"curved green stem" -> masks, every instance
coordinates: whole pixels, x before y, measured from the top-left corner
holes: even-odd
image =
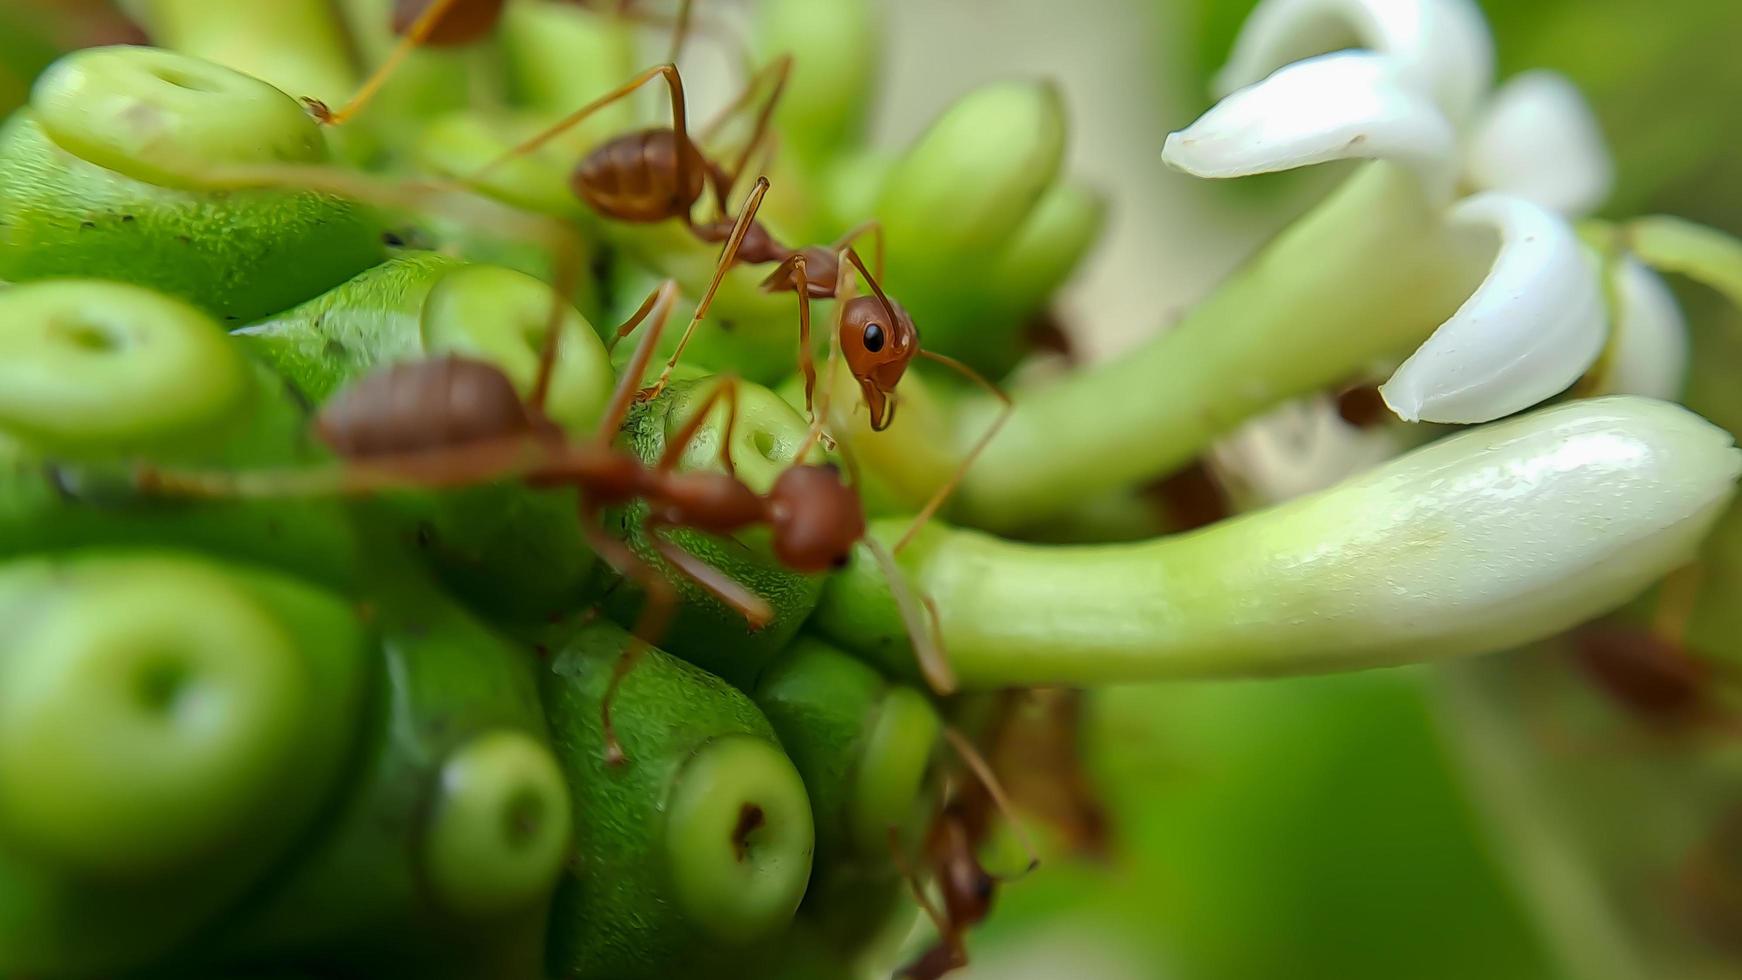
[[[1344,670],[1482,653],[1551,634],[1617,605],[1687,559],[1730,498],[1741,463],[1728,435],[1677,406],[1636,398],[1608,398],[1568,404],[1442,440],[1327,491],[1191,533],[1135,544],[1051,547],[1002,541],[980,533],[932,527],[903,557],[916,586],[936,602],[947,655],[964,685],[1088,684],[1170,677],[1250,676]],[[815,619],[827,637],[911,673],[911,656],[893,602],[871,563],[862,557],[853,570],[830,583]],[[900,533],[892,521],[879,534]]]
[[[1423,339],[1457,307],[1479,276],[1469,248],[1425,205],[1411,175],[1386,164],[1371,164],[1270,245],[1173,328],[1129,354],[1046,386],[1014,393],[1016,408],[1004,430],[967,474],[957,506],[963,522],[994,529],[1015,529],[1067,508],[1093,493],[1163,475],[1201,452],[1213,439],[1274,404],[1357,375],[1375,361]],[[957,433],[966,446],[988,425],[998,408],[988,400],[963,407]]]

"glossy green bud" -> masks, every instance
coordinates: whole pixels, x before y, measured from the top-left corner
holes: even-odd
[[[351,606],[336,596],[272,573],[165,552],[100,552],[12,563],[0,569],[0,607],[9,631],[0,642],[0,975],[113,973],[151,962],[181,944],[255,887],[328,802],[358,729],[366,669],[364,632]]]
[[[636,554],[661,570],[677,592],[681,604],[659,642],[666,650],[747,688],[771,658],[791,640],[814,606],[822,586],[822,577],[788,570],[773,557],[766,525],[752,527],[727,538],[672,527],[659,532],[666,538],[764,599],[775,613],[768,625],[755,626],[656,554],[644,527],[648,504],[639,501],[606,516],[607,530],[627,541]],[[766,493],[793,460],[808,431],[805,421],[776,395],[760,386],[740,382],[737,414],[729,450],[738,478],[756,492]],[[636,407],[624,427],[624,438],[631,452],[653,465],[715,387],[712,378],[674,384],[657,399]],[[718,405],[678,461],[677,470],[722,470],[719,455],[726,421],[724,405]],[[598,570],[610,580],[604,587],[603,611],[625,626],[633,625],[643,604],[643,590],[601,564]]]
[[[719,679],[657,650],[648,650],[624,678],[612,706],[612,717],[625,762],[609,764],[601,718],[602,700],[628,636],[610,623],[594,623],[577,629],[557,645],[543,692],[558,752],[574,796],[577,854],[554,904],[549,965],[557,975],[578,978],[666,977],[701,972],[716,976],[763,942],[774,941],[791,922],[810,873],[814,840],[810,807],[802,780],[750,699]]]
[[[379,261],[383,254],[377,218],[354,204],[317,193],[277,189],[209,190],[198,187],[202,176],[225,166],[321,162],[327,155],[323,135],[295,101],[265,83],[201,60],[151,48],[93,48],[66,56],[38,80],[30,107],[15,114],[0,133],[0,279],[19,281],[65,276],[99,276],[150,286],[192,302],[232,324],[291,306]]]
[[[1061,183],[1048,189],[995,261],[986,279],[992,310],[1008,322],[1021,325],[1038,312],[1075,271],[1099,237],[1106,216],[1107,204],[1102,195],[1074,183]]]

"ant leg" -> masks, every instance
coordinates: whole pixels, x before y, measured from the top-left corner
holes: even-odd
[[[638,343],[621,375],[596,432],[599,441],[609,443],[621,426],[638,391],[658,341],[668,322],[678,296],[678,287],[674,280],[666,280],[651,294],[653,314],[647,330]],[[634,329],[645,317],[639,312],[619,331],[620,335]]]
[[[938,695],[948,695],[956,690],[957,682],[943,649],[940,628],[928,624],[921,605],[891,553],[872,537],[866,536],[861,540],[877,563],[888,584],[914,649],[917,662],[929,685]]]
[[[705,142],[713,138],[733,116],[750,104],[755,93],[769,78],[773,79],[770,91],[758,110],[750,133],[737,158],[727,170],[714,173],[716,198],[723,213],[727,208],[732,189],[745,172],[753,156],[769,135],[773,113],[783,95],[790,76],[793,57],[783,53],[749,78],[738,96],[705,125],[699,138]]]
[[[738,413],[738,377],[726,374],[706,397],[680,431],[668,441],[656,466],[657,472],[667,472],[673,469],[684,452],[706,422],[717,402],[724,401],[727,406],[727,415],[719,449],[720,462],[726,474],[735,477],[735,466],[729,454]]]
[[[767,627],[774,617],[774,611],[768,602],[719,569],[692,554],[676,543],[660,535],[655,525],[649,524],[647,529],[649,540],[661,556],[675,568],[743,617],[753,631]]]
[[[941,938],[947,936],[954,931],[949,921],[927,893],[920,874],[903,849],[899,827],[890,826],[887,831],[891,856],[898,872],[907,883],[916,903],[931,922]]]
[[[462,0],[433,0],[419,14],[402,36],[388,56],[339,110],[333,112],[318,100],[305,97],[304,101],[318,122],[325,126],[334,127],[344,124],[362,111],[414,50],[424,45],[440,26],[444,19]]]
[[[667,63],[676,64],[681,53],[690,28],[692,11],[692,0],[680,0],[680,4],[673,35],[668,52]]]
[[[606,352],[613,352],[620,341],[634,332],[649,315],[660,298],[661,292],[657,286],[654,291],[650,292],[638,309],[616,329],[606,343]]]
[[[799,325],[799,365],[804,379],[805,393],[805,410],[809,419],[815,419],[814,397],[817,375],[811,345],[811,327],[809,285],[807,261],[801,250],[783,260],[765,280],[764,285],[790,278],[797,296]]]
[[[857,239],[868,235],[874,238],[874,259],[875,275],[872,280],[879,282],[883,276],[885,265],[885,251],[883,229],[879,221],[872,219],[858,224],[830,246],[830,251],[839,256],[846,252]]]
[[[462,487],[526,474],[537,471],[550,455],[537,443],[521,436],[460,446],[373,457],[316,468],[245,471],[196,471],[140,466],[133,472],[132,483],[142,493],[200,499],[356,496],[387,491]],[[58,471],[66,478],[76,471],[69,468]]]
[[[995,396],[1002,404],[999,414],[975,443],[946,482],[937,489],[918,513],[895,547],[897,553],[904,549],[922,527],[934,516],[953,493],[971,466],[1008,420],[1014,408],[1012,400],[1002,389],[964,363],[950,357],[921,349],[918,353],[922,356],[957,371]]]
[[[611,677],[601,703],[601,720],[605,743],[605,761],[610,765],[622,764],[626,758],[615,732],[611,711],[614,700],[624,679],[653,643],[653,637],[665,631],[676,608],[676,592],[659,570],[635,554],[633,550],[607,533],[600,522],[596,507],[583,507],[582,528],[589,546],[618,572],[641,586],[645,594],[644,603],[631,634],[629,643],[614,663]]]
[[[767,177],[759,177],[744,205],[723,247],[712,278],[672,354],[653,385],[647,397],[656,397],[665,387],[697,327],[705,316],[726,274],[735,262],[739,250],[754,220],[755,215],[769,187]]]
[[[1011,802],[1001,782],[977,748],[953,726],[945,725],[943,729],[944,736],[958,756],[981,784],[1010,824],[1013,833],[1027,854],[1029,861],[1022,875],[1030,873],[1040,865],[1039,851]]]
[[[671,100],[672,128],[681,143],[690,143],[686,127],[686,116],[682,79],[675,66],[668,63],[642,71],[622,86],[581,107],[543,131],[502,154],[479,169],[469,179],[469,183],[478,183],[507,161],[535,152],[554,139],[602,109],[631,95],[642,86],[658,78],[663,78],[667,85]],[[689,187],[691,154],[678,152],[676,163],[676,187]]]

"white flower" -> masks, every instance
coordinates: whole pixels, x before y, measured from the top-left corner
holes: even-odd
[[[1404,420],[1473,423],[1509,415],[1563,391],[1598,363],[1606,342],[1612,344],[1599,383],[1602,391],[1669,396],[1678,388],[1686,353],[1678,315],[1655,275],[1636,263],[1615,263],[1621,324],[1641,324],[1611,336],[1603,277],[1605,264],[1582,244],[1569,221],[1601,203],[1614,177],[1593,113],[1570,82],[1549,72],[1526,72],[1492,92],[1492,41],[1471,0],[1264,0],[1246,23],[1217,85],[1230,93],[1190,126],[1169,136],[1162,155],[1168,164],[1195,175],[1220,179],[1346,159],[1384,160],[1415,173],[1421,192],[1452,230],[1499,241],[1487,278],[1381,389],[1387,403]]]
[[[1251,421],[1217,443],[1206,460],[1239,509],[1248,510],[1322,490],[1394,456],[1406,446],[1393,427],[1361,428],[1344,420],[1333,397],[1321,394],[1285,404]]]

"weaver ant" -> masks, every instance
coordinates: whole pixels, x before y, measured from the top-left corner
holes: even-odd
[[[776,558],[794,571],[817,573],[843,566],[866,528],[860,500],[833,466],[797,463],[783,472],[766,495],[757,493],[735,477],[729,451],[736,412],[736,378],[722,378],[652,466],[613,445],[677,298],[676,285],[668,282],[656,289],[618,333],[622,337],[646,320],[646,328],[592,436],[573,441],[543,412],[555,363],[559,331],[546,331],[531,395],[523,401],[506,375],[493,364],[456,355],[390,364],[343,389],[321,408],[313,431],[341,460],[340,469],[302,472],[190,473],[142,469],[138,478],[142,489],[198,496],[260,496],[330,492],[360,494],[395,489],[457,487],[516,477],[536,487],[575,487],[581,491],[582,531],[589,546],[621,574],[642,586],[648,596],[625,652],[617,661],[601,710],[609,761],[623,760],[609,711],[620,682],[675,611],[676,593],[661,571],[604,530],[601,511],[639,499],[650,505],[645,527],[652,546],[665,561],[759,628],[774,616],[767,601],[661,535],[661,529],[681,527],[725,535],[757,524],[769,527]],[[728,409],[719,457],[724,472],[675,470],[683,453],[720,402]],[[923,630],[915,634],[915,647],[937,657]],[[898,578],[891,588],[906,590]]]
[[[764,137],[790,71],[791,59],[783,56],[755,75],[727,114],[745,107],[765,78],[774,79],[745,145],[730,170],[709,161],[688,134],[681,75],[672,63],[650,68],[500,156],[471,177],[476,182],[507,161],[536,151],[565,131],[655,79],[663,79],[670,94],[672,126],[627,133],[592,150],[572,171],[569,184],[575,195],[603,216],[630,224],[680,220],[701,241],[724,243],[713,277],[651,391],[662,391],[728,272],[734,264],[777,264],[761,285],[769,292],[793,291],[798,301],[800,367],[804,378],[806,411],[812,416],[813,432],[821,433],[814,402],[817,374],[811,344],[810,300],[838,299],[830,346],[831,362],[837,345],[868,407],[872,431],[887,429],[896,415],[895,389],[916,355],[958,372],[996,397],[1004,407],[948,480],[933,493],[895,548],[898,553],[949,498],[969,467],[1007,420],[1014,406],[1002,390],[963,362],[922,348],[913,319],[880,286],[883,263],[881,229],[875,221],[864,222],[830,245],[790,249],[754,219],[769,185],[759,177],[735,221],[696,222],[692,211],[709,188],[721,213],[726,215],[731,192]],[[843,257],[871,289],[873,296],[855,297],[841,294],[846,280]],[[866,235],[876,235],[876,274],[868,268],[851,243]]]
[[[979,857],[979,849],[990,835],[994,815],[1004,814],[1030,858],[1024,875],[1039,866],[1038,852],[1029,838],[997,776],[972,743],[954,727],[944,727],[944,736],[975,779],[946,781],[943,801],[927,828],[921,850],[943,904],[932,902],[918,873],[904,855],[899,830],[889,828],[890,849],[897,868],[906,879],[914,899],[936,928],[939,940],[897,975],[912,980],[934,980],[967,964],[966,932],[989,917],[1001,878],[986,869]]]
[[[329,126],[343,125],[362,111],[414,50],[423,47],[453,47],[478,43],[493,32],[503,16],[507,0],[394,0],[390,25],[399,42],[345,104],[335,111],[316,98],[303,100],[319,123]],[[674,30],[668,60],[676,61],[691,27],[691,0],[679,0],[678,12],[672,19]],[[659,17],[639,11],[633,0],[569,0],[577,6],[608,8],[621,17],[631,17],[658,23]]]

